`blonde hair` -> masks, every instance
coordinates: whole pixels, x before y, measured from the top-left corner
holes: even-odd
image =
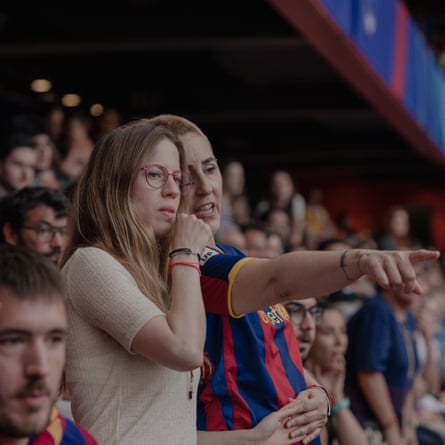
[[[177,115],[167,114],[163,114],[151,118],[148,120],[155,125],[159,125],[163,126],[167,128],[173,132],[178,136],[182,136],[188,133],[195,133],[200,135],[208,140],[207,136],[206,136],[198,126],[189,120],[183,117]]]
[[[94,246],[103,249],[114,257],[131,273],[141,291],[164,311],[168,310],[170,303],[167,285],[167,253],[170,246],[170,238],[157,239],[153,231],[147,231],[146,226],[133,207],[131,198],[135,182],[145,156],[163,139],[168,139],[177,147],[182,169],[184,165],[183,146],[176,135],[170,130],[147,119],[139,119],[114,129],[98,142],[85,169],[78,182],[73,195],[71,217],[71,235],[61,263],[62,267],[78,247]]]

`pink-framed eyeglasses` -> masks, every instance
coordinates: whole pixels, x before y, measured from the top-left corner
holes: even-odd
[[[144,171],[145,178],[147,183],[151,188],[155,189],[159,189],[163,187],[167,184],[169,175],[171,176],[178,187],[183,194],[188,192],[194,184],[194,182],[190,174],[187,174],[181,171],[169,172],[164,166],[157,164],[150,164],[140,168]]]

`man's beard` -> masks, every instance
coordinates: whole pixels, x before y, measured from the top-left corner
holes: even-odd
[[[301,332],[297,339],[299,346],[301,358],[304,361],[307,357],[311,348],[313,340],[311,333],[304,331],[305,332]]]
[[[0,411],[0,436],[6,437],[23,438],[37,435],[44,431],[49,423],[52,408],[56,397],[52,395],[50,390],[42,379],[34,379],[28,383],[25,387],[18,391],[12,398],[16,400],[24,398],[28,396],[36,390],[48,396],[50,402],[47,407],[29,407],[21,419],[17,420],[8,410],[8,403],[2,403],[5,408],[5,412]],[[42,412],[45,408],[47,412]]]
[[[42,419],[44,420],[37,419],[31,423],[28,421],[24,420],[19,424],[11,419],[7,413],[4,417],[0,415],[0,436],[7,437],[22,438],[39,435],[45,430],[49,422],[52,407],[51,404],[48,408],[48,414]]]
[[[52,261],[51,258],[52,256],[57,255],[59,258],[61,254],[61,248],[57,247],[48,252],[43,254],[46,257]]]

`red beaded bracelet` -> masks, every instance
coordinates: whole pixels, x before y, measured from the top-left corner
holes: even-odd
[[[195,263],[182,261],[177,261],[175,262],[171,262],[169,266],[169,273],[171,273],[172,269],[176,266],[185,266],[194,268],[199,274],[201,277],[201,271],[199,265]]]
[[[324,387],[320,385],[314,384],[309,386],[305,389],[308,389],[317,388],[323,391],[326,396],[328,400],[328,411],[327,415],[330,417],[333,404],[333,397],[331,393]]]

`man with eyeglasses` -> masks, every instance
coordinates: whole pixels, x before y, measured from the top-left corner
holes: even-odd
[[[290,320],[297,339],[300,353],[302,359],[304,362],[308,355],[315,338],[316,331],[316,327],[321,321],[323,313],[323,308],[317,305],[317,300],[314,298],[309,298],[296,301],[291,301],[286,304],[285,307],[289,315]]]
[[[22,245],[44,256],[57,265],[65,249],[68,221],[69,203],[68,199],[62,191],[41,187],[26,187],[3,198],[0,205],[0,242],[12,245]]]

